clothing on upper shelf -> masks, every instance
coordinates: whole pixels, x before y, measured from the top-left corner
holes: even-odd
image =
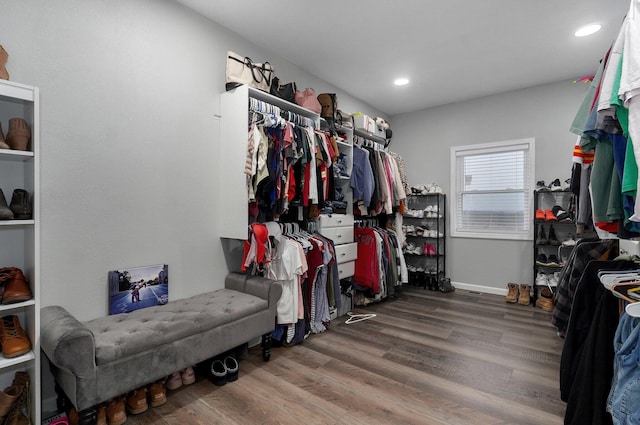
[[[314,205],[321,209],[327,200],[334,200],[334,181],[333,164],[340,154],[334,135],[308,127],[297,125],[272,115],[252,112],[248,130],[248,139],[245,169],[249,201],[253,206],[250,210],[255,221],[266,222],[278,217],[288,211],[291,205],[309,207]]]

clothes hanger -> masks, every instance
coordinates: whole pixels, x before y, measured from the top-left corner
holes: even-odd
[[[611,286],[610,291],[617,297],[625,300],[631,303],[635,303],[640,301],[640,281],[634,281],[632,282],[616,283]]]
[[[636,302],[628,304],[627,304],[625,308],[625,311],[629,316],[636,317],[640,318],[640,303]]]
[[[598,274],[600,281],[606,289],[611,290],[612,285],[619,283],[632,282],[640,280],[640,270],[631,270],[627,272],[621,272],[620,270],[614,271],[606,271],[602,270]]]
[[[348,324],[350,324],[355,323],[366,320],[376,317],[376,314],[370,313],[372,314],[354,314],[350,312],[346,314],[350,317],[343,323]]]

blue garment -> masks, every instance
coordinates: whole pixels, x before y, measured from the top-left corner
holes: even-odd
[[[619,227],[618,234],[620,238],[628,239],[639,236],[636,234],[632,234],[640,231],[640,223],[631,221],[628,219],[634,213],[635,204],[634,199],[630,196],[623,193],[622,198],[622,205],[624,216],[623,226]],[[608,134],[613,146],[613,153],[615,165],[620,181],[623,181],[624,166],[626,158],[627,146],[627,138],[621,134]]]
[[[611,413],[614,425],[640,424],[640,318],[632,317],[623,312],[616,332],[614,342],[615,357],[614,362],[614,373],[611,388],[607,402],[607,411]]]
[[[354,146],[353,151],[353,166],[350,184],[353,191],[353,196],[354,202],[362,200],[366,208],[370,205],[373,192],[375,179],[372,171],[367,152]]]

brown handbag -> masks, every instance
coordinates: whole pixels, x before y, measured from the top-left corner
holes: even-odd
[[[337,111],[337,95],[334,93],[322,93],[317,96],[318,101],[321,105],[322,109],[320,113],[321,117],[326,119],[335,120],[336,115]]]

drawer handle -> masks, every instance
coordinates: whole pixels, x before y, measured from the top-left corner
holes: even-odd
[[[337,220],[338,225],[339,224],[342,224],[342,220]]]
[[[346,256],[346,253],[341,253],[341,256]]]
[[[339,274],[343,274],[343,270],[339,270]]]
[[[337,237],[340,238],[343,236],[340,234],[338,234]]]

